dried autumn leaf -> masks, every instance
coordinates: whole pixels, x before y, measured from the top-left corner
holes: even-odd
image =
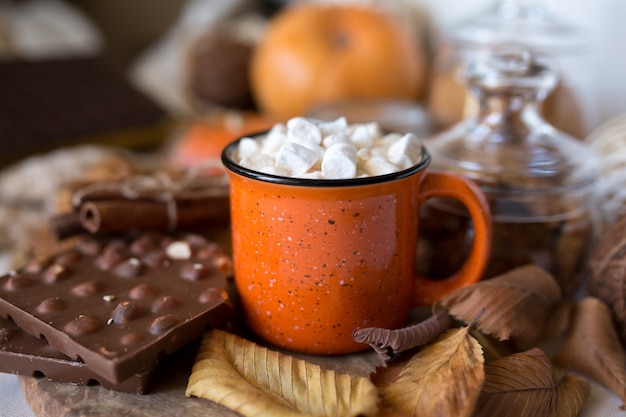
[[[472,334],[482,346],[484,352],[485,360],[489,361],[513,354],[518,351],[515,346],[507,341],[500,341],[489,335],[483,333],[476,329],[472,330]]]
[[[409,416],[470,416],[479,394],[484,377],[484,360],[481,345],[470,335],[468,327],[449,330],[410,358],[397,377],[392,379],[388,384],[380,387],[380,392],[385,405]],[[390,379],[379,376],[379,380],[388,382]],[[387,372],[385,367],[381,372]]]
[[[483,333],[492,335],[502,341],[514,337],[521,347],[531,347],[548,336],[554,336],[564,331],[568,323],[567,305],[561,305],[561,290],[556,280],[546,270],[534,265],[527,265],[515,269],[499,276],[460,288],[445,296],[435,304],[435,308],[445,308],[454,317],[467,323],[477,316],[482,309],[486,309],[485,313],[478,320],[476,326]]]
[[[557,377],[556,372],[546,355],[538,347],[524,352],[514,354],[494,361],[485,365],[485,379],[482,390],[475,409],[474,417],[516,417],[557,416],[561,417],[578,415],[589,395],[591,388],[589,383],[586,379],[576,376],[567,376],[560,380]]]
[[[591,391],[591,387],[588,380],[581,376],[575,375],[569,375],[562,380],[558,387],[557,397],[559,400],[557,404],[557,412],[554,414],[559,417],[573,416],[577,416],[580,412],[588,399]]]
[[[589,376],[615,393],[626,404],[626,358],[613,322],[609,307],[600,300],[594,297],[585,297],[579,303],[575,313],[571,332],[554,359],[555,363],[561,366],[576,370]],[[621,409],[626,409],[626,406],[622,405]]]
[[[280,417],[313,416],[372,416],[377,414],[379,399],[377,389],[368,378],[347,375],[323,369],[317,365],[266,348],[227,332],[219,330],[212,330],[204,337],[188,382],[186,396],[196,396],[216,402],[247,417],[269,415]]]

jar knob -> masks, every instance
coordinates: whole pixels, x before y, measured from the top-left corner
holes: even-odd
[[[493,53],[477,59],[469,63],[466,68],[465,77],[470,86],[475,86],[485,90],[492,90],[505,88],[514,92],[520,89],[540,92],[546,95],[555,87],[558,81],[558,74],[554,62],[547,58],[523,48],[500,48]]]

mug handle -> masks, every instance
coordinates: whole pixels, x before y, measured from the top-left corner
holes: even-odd
[[[474,182],[456,174],[442,172],[434,170],[428,170],[423,178],[421,185],[419,197],[421,203],[432,197],[449,197],[459,200],[468,210],[474,226],[474,237],[471,252],[459,270],[452,275],[444,279],[430,279],[417,275],[415,277],[417,291],[414,301],[415,306],[431,305],[443,296],[460,287],[479,281],[487,265],[491,249],[492,229],[491,213],[485,196],[482,191]]]

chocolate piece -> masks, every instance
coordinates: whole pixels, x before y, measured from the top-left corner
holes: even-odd
[[[227,278],[216,265],[193,280],[186,279],[183,272],[195,264],[211,265],[212,259],[221,264],[224,252],[216,251],[214,257],[206,258],[206,247],[213,247],[214,243],[200,236],[190,234],[173,236],[164,234],[151,234],[121,239],[102,240],[100,245],[94,245],[91,236],[80,242],[76,247],[39,263],[40,267],[14,271],[0,278],[0,317],[11,317],[18,326],[34,336],[44,336],[51,345],[75,360],[82,359],[91,370],[111,383],[116,384],[136,374],[148,370],[163,353],[169,354],[200,336],[206,326],[218,326],[231,318],[232,310],[226,291]],[[156,263],[144,262],[142,257],[150,255],[159,250],[168,262]],[[168,256],[173,247],[189,247],[189,256],[182,258]],[[142,252],[138,247],[153,248]],[[152,240],[152,245],[146,245],[146,239]]]
[[[360,343],[367,343],[376,351],[383,362],[393,358],[397,354],[415,347],[424,345],[430,342],[452,326],[452,318],[445,309],[441,309],[430,317],[423,321],[414,325],[398,329],[386,329],[377,327],[361,328],[353,330],[353,339]]]
[[[0,372],[26,376],[42,376],[54,381],[74,383],[80,385],[92,385],[97,383],[108,389],[129,393],[144,394],[148,392],[154,372],[157,368],[156,364],[150,369],[140,374],[134,375],[119,383],[114,384],[91,371],[82,361],[73,360],[46,343],[45,339],[39,339],[18,328],[15,324],[8,320],[0,319]]]

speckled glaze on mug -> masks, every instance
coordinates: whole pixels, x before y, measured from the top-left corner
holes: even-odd
[[[476,185],[458,176],[426,170],[430,160],[426,149],[421,162],[412,168],[390,175],[344,180],[320,180],[288,178],[265,174],[240,167],[231,157],[239,143],[235,142],[225,149],[222,158],[230,177],[231,224],[236,288],[245,321],[251,330],[270,343],[290,350],[314,354],[344,354],[366,349],[367,345],[354,342],[351,334],[356,328],[375,326],[394,328],[404,325],[413,306],[431,303],[443,295],[459,287],[479,280],[489,255],[491,222],[486,200]],[[467,206],[475,224],[475,242],[472,252],[459,272],[450,278],[436,281],[414,276],[420,203],[433,196],[455,197]]]

